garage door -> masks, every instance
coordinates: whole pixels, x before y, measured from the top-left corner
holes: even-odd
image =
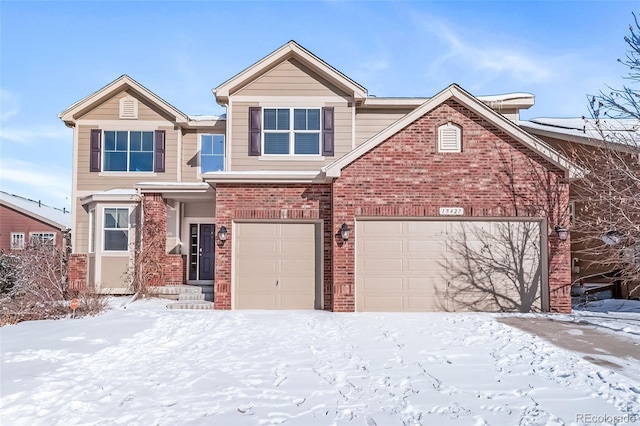
[[[317,225],[312,223],[237,223],[235,227],[235,261],[235,308],[244,309],[314,309],[316,301],[321,299],[317,293],[318,274],[320,270],[318,266],[317,231]]]
[[[541,290],[543,271],[541,257],[540,222],[477,221],[424,221],[402,220],[391,221],[359,220],[356,225],[356,311],[483,311],[492,312],[507,311],[528,312],[542,310]]]

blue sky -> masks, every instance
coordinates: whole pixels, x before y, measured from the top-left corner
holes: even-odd
[[[624,38],[638,2],[616,1],[526,2],[512,1],[312,2],[181,2],[121,1],[109,2],[1,1],[0,8],[0,189],[32,198],[57,207],[71,207],[72,132],[56,117],[60,111],[126,73],[187,114],[217,114],[225,112],[216,104],[211,89],[290,40],[294,40],[368,89],[369,94],[380,96],[432,96],[454,81],[476,96],[527,91],[536,95],[536,105],[522,114],[522,118],[580,116],[587,113],[586,95],[610,86],[619,87],[627,70],[616,61],[627,53]]]

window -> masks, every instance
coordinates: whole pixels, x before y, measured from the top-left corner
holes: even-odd
[[[91,209],[89,212],[89,234],[88,239],[89,237],[88,246],[88,252],[90,253],[94,253],[95,251],[95,209]]]
[[[319,108],[264,108],[263,113],[264,154],[279,155],[320,155],[321,116]]]
[[[200,161],[201,173],[224,170],[224,153],[225,149],[224,144],[224,135],[218,134],[202,134],[201,138]]]
[[[154,172],[154,132],[150,131],[104,131],[104,156],[103,171],[122,172]]]
[[[461,152],[461,128],[451,123],[446,123],[448,124],[443,125],[438,128],[438,152]]]
[[[51,232],[31,232],[30,235],[30,242],[49,243],[55,243],[55,233]]]
[[[24,248],[25,238],[25,234],[23,233],[11,233],[11,249],[22,249]]]
[[[128,250],[129,218],[129,208],[104,208],[104,251],[124,251]]]

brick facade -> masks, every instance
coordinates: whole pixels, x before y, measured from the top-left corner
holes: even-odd
[[[141,244],[141,254],[144,258],[143,267],[147,269],[144,275],[148,285],[173,285],[184,284],[185,277],[184,272],[184,259],[181,254],[166,254],[167,219],[166,204],[161,194],[151,193],[143,195],[142,206],[143,214]]]
[[[215,305],[216,309],[231,309],[231,278],[233,243],[232,221],[239,219],[251,219],[262,220],[269,219],[322,221],[324,240],[324,267],[323,276],[324,298],[323,303],[324,309],[332,310],[332,241],[334,232],[331,217],[331,185],[315,184],[284,184],[276,186],[267,184],[216,184],[216,227],[225,226],[228,231],[227,241],[222,245],[218,243],[216,247],[214,291]]]
[[[68,260],[68,290],[79,291],[86,289],[87,281],[87,254],[70,254]]]
[[[552,229],[555,224],[567,224],[568,185],[563,182],[563,172],[499,130],[453,101],[447,101],[344,168],[341,175],[333,184],[333,224],[347,223],[352,230],[357,216],[422,217],[437,217],[439,206],[462,206],[466,217],[542,217],[548,220],[548,240],[550,302],[551,312],[569,312],[571,308],[570,291],[570,241],[559,242]],[[355,307],[355,243],[351,240],[346,244],[334,243],[333,274],[334,301],[333,310],[351,312]],[[450,121],[462,127],[463,153],[437,153],[437,127]]]

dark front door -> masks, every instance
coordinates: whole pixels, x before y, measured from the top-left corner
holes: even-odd
[[[190,224],[190,239],[189,280],[203,280],[212,281],[214,278],[214,262],[215,240],[214,236],[215,230],[215,225],[211,224]]]

